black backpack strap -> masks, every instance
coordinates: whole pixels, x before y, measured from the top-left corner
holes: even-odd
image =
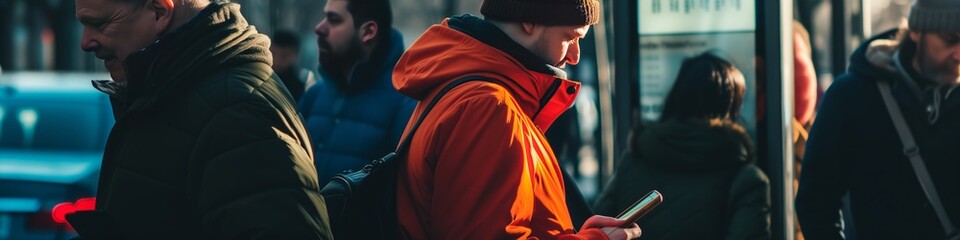
[[[400,143],[396,151],[396,155],[401,155],[409,149],[409,145],[413,135],[414,135],[422,122],[435,105],[445,94],[454,88],[466,82],[473,81],[484,81],[494,83],[498,83],[498,81],[494,79],[482,76],[478,76],[468,76],[460,78],[446,85],[429,103],[424,110],[424,112],[420,115],[408,134]]]

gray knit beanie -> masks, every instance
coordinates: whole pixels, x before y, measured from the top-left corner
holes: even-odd
[[[481,8],[481,13],[488,19],[512,22],[528,22],[549,25],[578,26],[595,24],[599,22],[601,5],[598,0],[483,0]]]
[[[955,33],[960,32],[960,0],[916,0],[911,9],[908,22],[910,30],[922,32],[932,32]]]

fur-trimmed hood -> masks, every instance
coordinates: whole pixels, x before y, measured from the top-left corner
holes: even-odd
[[[854,53],[851,58],[851,64],[849,70],[852,74],[859,75],[867,79],[892,82],[895,88],[904,88],[923,106],[928,124],[936,123],[944,109],[943,104],[946,100],[960,85],[942,84],[918,74],[912,67],[912,60],[916,54],[915,43],[908,39],[901,41],[895,40],[899,30],[891,30],[875,37],[862,44]]]

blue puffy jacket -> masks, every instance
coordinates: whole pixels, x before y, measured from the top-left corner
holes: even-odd
[[[417,102],[401,94],[393,87],[391,75],[395,64],[404,51],[401,35],[396,30],[392,30],[389,44],[380,57],[372,56],[370,61],[361,63],[353,71],[353,81],[345,86],[332,79],[332,75],[320,69],[320,80],[305,93],[298,106],[303,116],[314,147],[315,164],[322,186],[336,174],[349,169],[358,170],[371,160],[378,158],[394,150],[412,112]]]

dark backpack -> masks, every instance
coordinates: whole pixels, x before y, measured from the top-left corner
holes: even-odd
[[[468,76],[457,80],[445,86],[430,102],[414,124],[411,130],[398,146],[397,150],[367,164],[359,171],[339,173],[319,191],[325,200],[332,230],[335,239],[395,239],[400,236],[396,205],[396,184],[397,172],[404,160],[401,156],[405,155],[412,137],[426,116],[443,95],[455,87],[465,82],[478,80],[496,83],[494,79],[478,76]]]

